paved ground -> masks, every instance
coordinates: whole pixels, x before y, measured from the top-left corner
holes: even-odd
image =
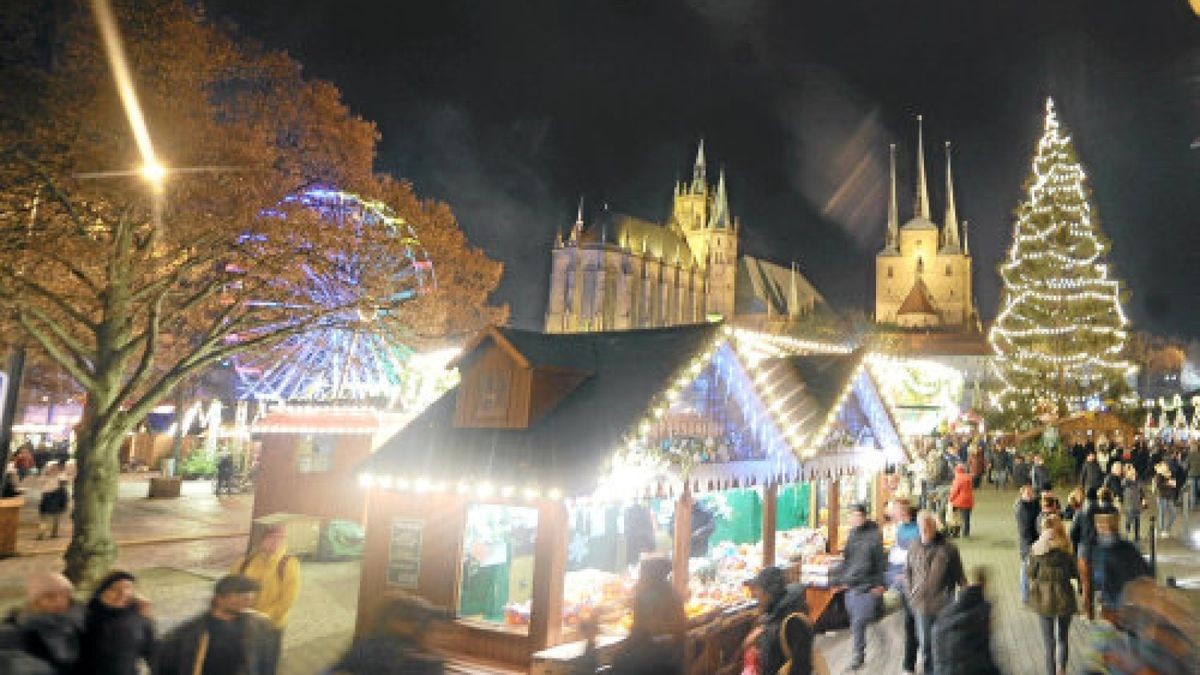
[[[978,565],[988,566],[991,576],[988,595],[993,604],[993,647],[998,664],[1010,675],[1034,675],[1044,671],[1044,649],[1037,617],[1021,603],[1019,595],[1019,558],[1011,506],[1016,496],[1014,491],[979,490],[972,520],[972,538],[953,540],[959,545],[967,571]],[[895,610],[873,627],[868,636],[866,672],[885,675],[901,672],[903,653],[903,618],[901,612]],[[1159,576],[1195,577],[1200,574],[1200,554],[1189,552],[1174,541],[1163,542]],[[833,673],[847,672],[851,657],[850,636],[848,630],[819,636],[816,647],[825,654]],[[1074,673],[1083,665],[1088,637],[1088,626],[1081,614],[1072,621],[1070,633],[1070,659],[1067,672]],[[1200,605],[1200,592],[1196,597]]]
[[[185,483],[184,495],[178,500],[146,500],[147,484],[145,476],[127,476],[123,480],[113,524],[121,547],[119,565],[138,573],[140,590],[153,602],[160,629],[167,630],[205,607],[213,583],[245,550],[251,506],[250,496],[213,497],[210,482]],[[1018,560],[1010,509],[1015,493],[980,491],[971,540],[959,540],[967,567],[985,563],[992,571],[991,599],[995,603],[993,638],[998,661],[1011,675],[1037,674],[1041,668],[1042,643],[1036,618],[1020,604],[1017,594]],[[311,675],[323,672],[347,647],[353,625],[359,573],[357,563],[302,563],[302,589],[286,635],[282,675]],[[65,539],[36,542],[36,493],[30,492],[31,503],[24,512],[19,545],[20,556],[0,561],[0,610],[20,601],[24,576],[36,568],[60,568]],[[902,650],[902,620],[894,611],[871,629],[866,673],[900,673]],[[1200,556],[1168,541],[1162,548],[1160,577],[1200,578]],[[847,630],[820,636],[817,643],[835,673],[844,672],[849,662],[849,635]],[[1072,672],[1081,661],[1086,642],[1084,621],[1077,618],[1072,626]]]

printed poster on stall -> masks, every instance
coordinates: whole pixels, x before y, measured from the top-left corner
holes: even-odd
[[[387,584],[414,591],[418,587],[423,524],[423,519],[396,519],[392,521],[387,572]]]

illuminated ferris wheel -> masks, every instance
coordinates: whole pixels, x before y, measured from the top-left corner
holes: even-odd
[[[246,400],[285,402],[361,401],[383,399],[394,405],[410,385],[410,365],[415,351],[389,334],[361,329],[324,327],[290,337],[268,352],[239,356],[235,362],[239,398]],[[380,202],[366,200],[354,194],[327,187],[313,187],[284,198],[282,207],[264,213],[264,217],[285,218],[287,209],[299,207],[316,214],[320,221],[339,228],[370,227],[386,228],[403,243],[404,257],[393,264],[394,301],[405,302],[437,287],[433,265],[411,226]],[[314,304],[331,302],[318,284],[309,294]],[[351,268],[352,275],[364,272]]]

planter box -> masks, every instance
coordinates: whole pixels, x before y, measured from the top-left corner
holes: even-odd
[[[17,536],[21,509],[25,502],[24,497],[14,497],[6,499],[0,499],[0,558],[16,555]]]
[[[182,479],[178,477],[150,477],[148,498],[178,498],[180,495]]]

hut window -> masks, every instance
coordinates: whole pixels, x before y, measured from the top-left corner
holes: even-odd
[[[335,439],[329,436],[309,434],[302,436],[296,449],[295,466],[297,473],[326,473],[332,470],[334,457]]]
[[[467,505],[464,532],[459,601],[459,617],[510,626],[528,626],[529,616],[521,614],[521,608],[528,608],[532,592],[534,560],[534,548],[538,518],[537,509],[528,507],[477,503]]]

